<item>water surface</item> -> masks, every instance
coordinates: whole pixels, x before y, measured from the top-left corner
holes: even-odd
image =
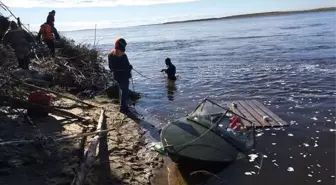
[[[246,175],[258,171],[254,163],[243,161],[231,165],[219,174],[226,184],[272,184],[276,185],[323,184],[330,185],[335,183],[335,114],[336,42],[336,16],[335,11],[320,12],[286,15],[186,23],[178,24],[144,26],[140,27],[98,30],[97,34],[100,48],[105,52],[113,48],[113,43],[116,37],[123,37],[128,41],[127,54],[135,69],[144,74],[148,79],[133,72],[135,86],[135,90],[144,93],[144,97],[138,102],[137,106],[142,108],[161,121],[155,125],[159,128],[168,122],[180,117],[191,111],[203,98],[207,97],[219,102],[242,99],[258,99],[282,118],[291,123],[290,127],[278,130],[260,130],[257,149],[266,156],[259,174]],[[175,85],[168,85],[160,70],[165,67],[164,63],[165,57],[170,57],[177,68],[178,79]],[[69,32],[65,34],[80,42],[84,41],[92,43],[93,31]],[[213,179],[208,184],[219,184],[217,180]],[[290,167],[295,171],[287,171]]]

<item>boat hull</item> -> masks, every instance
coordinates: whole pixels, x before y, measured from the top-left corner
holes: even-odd
[[[189,120],[185,117],[184,117],[168,125],[162,130],[161,135],[161,140],[168,154],[173,161],[176,162],[187,159],[208,162],[213,162],[228,163],[234,161],[239,157],[241,153],[230,141],[223,138],[223,135],[219,134],[211,129],[205,127],[201,125]]]

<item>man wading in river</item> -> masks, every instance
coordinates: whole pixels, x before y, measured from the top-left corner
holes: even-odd
[[[169,80],[175,81],[176,79],[175,72],[176,74],[176,67],[171,63],[171,59],[170,58],[166,58],[165,63],[166,64],[168,68],[166,69],[162,69],[161,72],[165,72],[166,73]]]
[[[125,114],[129,116],[134,116],[129,109],[128,105],[129,89],[129,78],[131,78],[131,71],[133,68],[131,64],[130,64],[127,56],[125,53],[126,46],[127,44],[125,40],[126,39],[120,38],[115,43],[115,47],[108,55],[109,67],[110,69],[113,73],[114,80],[118,83],[120,92],[120,112]]]

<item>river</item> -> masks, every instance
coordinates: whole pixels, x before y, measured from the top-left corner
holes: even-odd
[[[222,20],[160,25],[154,25],[135,27],[97,30],[97,37],[98,47],[106,53],[113,48],[113,42],[118,37],[123,37],[128,41],[127,51],[128,57],[134,68],[147,78],[133,72],[135,90],[144,93],[144,97],[136,105],[159,121],[155,126],[159,128],[191,111],[203,98],[207,97],[220,103],[228,100],[251,99],[257,99],[262,102],[275,113],[292,125],[283,129],[259,130],[257,150],[265,155],[262,167],[259,172],[254,163],[246,161],[240,161],[221,170],[218,175],[225,184],[236,185],[252,184],[295,185],[303,184],[307,185],[320,184],[330,185],[335,184],[335,137],[336,55],[336,11],[319,12]],[[160,70],[165,67],[164,59],[170,57],[177,70],[178,79],[174,87],[168,86]],[[92,43],[94,35],[93,29],[63,33],[79,42]],[[220,184],[219,179],[213,178],[203,182],[190,182],[190,184],[207,184],[211,185]]]

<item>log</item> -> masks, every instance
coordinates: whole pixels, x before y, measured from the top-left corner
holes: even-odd
[[[32,103],[23,100],[12,98],[9,96],[0,96],[0,105],[3,106],[10,106],[11,108],[26,109],[31,109],[42,110],[46,111],[50,113],[58,113],[69,117],[73,117],[78,119],[80,120],[84,119],[81,117],[76,115],[69,112],[64,111],[51,106],[45,106]]]
[[[112,84],[112,85],[105,89],[106,95],[111,99],[119,99],[119,88],[116,82]],[[141,98],[141,94],[137,92],[130,90],[129,91],[129,99],[133,101],[135,101]]]
[[[26,83],[23,81],[15,77],[14,78],[13,80],[27,87],[33,88],[39,90],[46,92],[51,93],[63,98],[69,99],[82,104],[86,105],[90,107],[95,107],[95,106],[80,100],[76,98],[74,98],[64,95],[61,94],[52,90],[43,88],[41,87],[36,86]],[[12,77],[14,76],[12,75],[11,75]]]
[[[85,159],[83,163],[81,165],[72,183],[72,185],[83,185],[85,181],[86,177],[89,172],[91,168],[91,167],[95,161],[97,156],[97,149],[99,141],[100,135],[99,133],[98,135],[96,135],[89,145],[88,149],[85,155]],[[104,120],[104,110],[101,110],[101,112],[100,117],[98,122],[97,131],[100,131]]]
[[[96,131],[93,132],[77,134],[65,136],[54,140],[54,142],[61,142],[66,140],[73,139],[81,137],[85,137],[94,135],[98,134],[109,133],[107,132],[111,131],[115,129],[108,129],[104,130]],[[36,141],[35,139],[31,139],[29,140],[22,140],[8,141],[0,142],[0,146],[12,145],[21,144],[28,144],[35,143]],[[53,136],[42,136],[45,138],[53,138]]]

